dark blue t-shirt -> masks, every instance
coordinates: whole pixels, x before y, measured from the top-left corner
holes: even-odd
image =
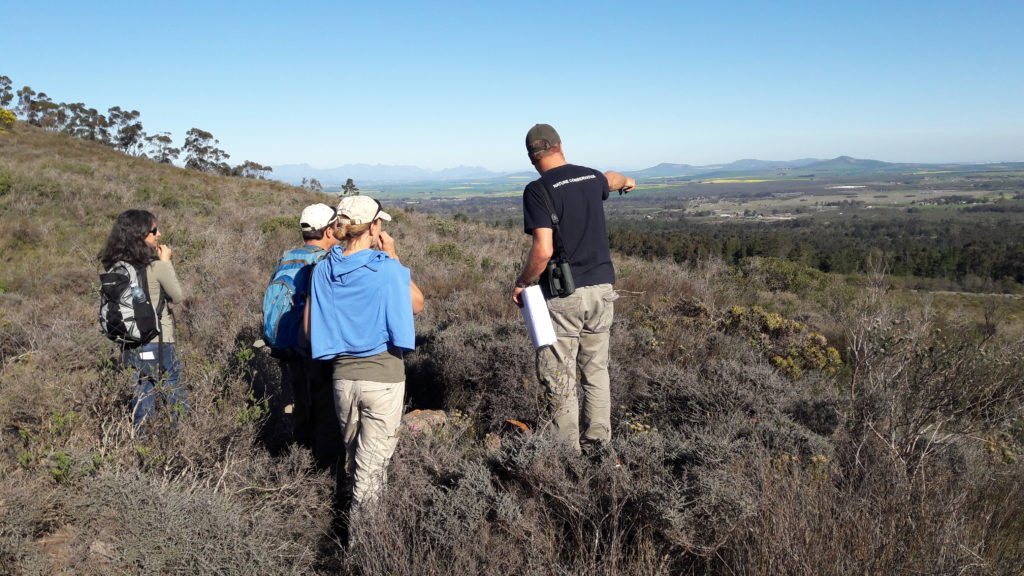
[[[558,258],[562,246],[570,263],[575,287],[582,287],[615,282],[615,274],[610,254],[603,202],[608,198],[610,193],[607,180],[603,173],[586,167],[567,164],[546,171],[540,178],[527,185],[523,193],[524,216],[524,231],[530,235],[535,228],[553,228],[541,187],[546,184],[559,220],[559,233],[554,236],[554,258]],[[541,286],[546,296],[550,297],[547,288],[547,276],[545,271],[541,278]]]

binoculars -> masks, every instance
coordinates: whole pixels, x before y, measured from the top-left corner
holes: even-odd
[[[559,297],[565,297],[571,295],[575,290],[570,264],[568,261],[561,261],[549,260],[547,267],[549,292],[552,296]]]

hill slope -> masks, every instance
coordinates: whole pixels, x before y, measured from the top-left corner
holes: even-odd
[[[334,479],[313,467],[308,449],[288,442],[287,391],[277,386],[276,362],[251,346],[259,327],[259,299],[279,251],[299,241],[294,225],[302,205],[330,198],[275,183],[198,175],[20,124],[0,137],[0,565],[1,573],[457,574],[732,574],[754,566],[759,573],[1021,573],[1024,545],[1019,537],[1021,462],[1024,341],[995,322],[979,328],[958,311],[902,307],[877,282],[863,291],[827,275],[783,261],[752,258],[738,271],[711,260],[684,266],[615,255],[619,295],[610,339],[614,436],[609,452],[584,458],[554,448],[543,431],[543,392],[533,376],[534,357],[508,289],[529,245],[521,232],[391,210],[398,252],[427,298],[426,312],[416,318],[417,350],[406,355],[408,408],[441,409],[435,430],[403,428],[383,501],[353,520],[334,503]],[[117,213],[132,206],[156,212],[189,299],[176,315],[192,411],[187,417],[150,422],[143,435],[132,428],[126,406],[132,375],[115,367],[111,347],[96,331],[97,253]],[[347,547],[346,526],[359,536]]]

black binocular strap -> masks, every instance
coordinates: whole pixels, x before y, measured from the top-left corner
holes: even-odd
[[[554,208],[553,201],[547,186],[543,180],[539,180],[542,190],[545,203],[550,215],[554,232],[554,243],[557,250],[560,261],[568,261],[566,257],[564,247],[561,242],[561,237],[559,225],[559,219]]]

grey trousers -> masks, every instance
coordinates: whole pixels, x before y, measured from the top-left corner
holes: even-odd
[[[537,366],[538,378],[546,390],[553,431],[578,453],[581,448],[580,444],[601,441],[607,442],[611,437],[610,406],[610,382],[608,370],[609,334],[614,315],[614,301],[619,297],[610,283],[579,288],[569,297],[549,299],[547,304],[557,338],[556,343],[537,350]],[[579,383],[583,393],[582,404],[582,421],[580,417],[580,403],[577,392],[577,369],[580,375]]]
[[[342,380],[333,380],[335,405],[347,455],[345,472],[353,476],[353,499],[356,504],[365,504],[378,499],[386,483],[386,467],[397,446],[398,432],[402,417],[405,383],[383,383],[364,380]]]

